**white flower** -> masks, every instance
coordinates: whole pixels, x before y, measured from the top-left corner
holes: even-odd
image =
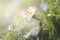
[[[13,27],[10,23],[10,25],[8,25],[8,30],[11,31]]]
[[[28,32],[25,36],[26,39],[28,39],[31,35],[35,37],[36,35],[37,37],[38,33],[35,29],[31,29],[30,32]]]
[[[46,11],[48,7],[45,3],[41,3],[39,6],[43,9],[42,10]]]
[[[31,32],[29,32],[25,35],[23,36],[27,39],[29,39],[30,35],[31,37]]]
[[[32,36],[37,36],[38,35],[38,31],[34,30],[36,29],[31,29],[31,31],[30,31]]]
[[[24,14],[24,20],[29,21],[35,13],[36,9],[36,7],[30,7],[27,9],[26,10],[23,14]]]
[[[28,11],[28,13],[31,17],[32,16],[35,14],[36,8],[37,7],[30,7],[25,11]]]

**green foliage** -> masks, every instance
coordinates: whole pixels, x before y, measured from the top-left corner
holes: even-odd
[[[3,40],[15,40],[15,36],[13,32],[12,31],[8,31],[2,36]]]
[[[40,1],[45,3],[49,6],[48,7],[47,11],[44,11],[38,6],[40,2],[39,3],[40,0],[35,0],[37,1],[33,0],[29,1],[31,0],[25,1],[21,0],[23,1],[21,6],[26,7],[27,5],[27,7],[32,5],[36,5],[37,8],[36,13],[30,21],[26,24],[25,25],[24,29],[23,27],[22,30],[18,31],[15,31],[11,30],[13,31],[8,31],[3,34],[0,38],[0,40],[27,40],[24,38],[24,34],[26,34],[30,29],[35,27],[35,28],[39,27],[37,26],[39,22],[42,22],[43,26],[43,29],[42,34],[43,40],[60,40],[60,0],[42,0]],[[50,16],[46,16],[49,14],[50,14]],[[24,26],[23,22],[22,25],[23,26]],[[26,4],[26,5],[25,6],[25,4]],[[19,21],[20,21],[20,20],[19,19]],[[15,22],[15,21],[14,20],[14,22]],[[20,25],[20,24],[19,23],[19,25]]]
[[[24,36],[19,32],[15,31],[8,31],[2,35],[0,39],[1,40],[25,40]]]

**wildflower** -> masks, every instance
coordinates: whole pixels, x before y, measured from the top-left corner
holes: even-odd
[[[38,35],[38,33],[35,29],[31,29],[30,32],[28,32],[25,36],[26,39],[29,39],[30,36],[34,36],[34,37]]]
[[[11,24],[9,25],[8,26],[8,30],[11,31],[13,26]]]
[[[47,6],[45,3],[41,3],[39,6],[43,9],[42,10],[46,11],[48,7]]]
[[[24,14],[24,20],[29,21],[35,13],[36,9],[36,7],[30,7],[27,9],[26,10],[23,14]]]

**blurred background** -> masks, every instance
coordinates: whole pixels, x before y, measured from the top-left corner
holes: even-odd
[[[23,37],[27,32],[28,34],[29,30],[31,30],[33,27],[37,32],[38,30],[39,22],[42,22],[43,26],[42,37],[43,35],[42,39],[43,37],[43,40],[60,40],[60,0],[0,0],[0,40],[27,40]]]

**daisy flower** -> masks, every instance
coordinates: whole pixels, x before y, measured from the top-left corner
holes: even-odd
[[[29,21],[35,13],[36,9],[36,7],[30,7],[27,9],[26,10],[23,14],[24,14],[24,20]]]

